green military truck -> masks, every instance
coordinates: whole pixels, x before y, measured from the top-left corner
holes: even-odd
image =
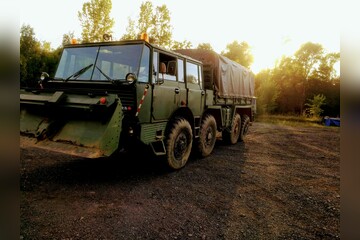
[[[185,166],[192,151],[197,152],[198,156],[205,157],[212,153],[216,140],[221,138],[231,145],[243,140],[253,120],[256,109],[254,93],[254,76],[252,72],[240,65],[212,51],[186,49],[175,51],[170,51],[151,44],[144,40],[132,40],[68,45],[64,47],[55,75],[42,74],[37,87],[20,88],[20,146],[25,147],[35,147],[88,158],[96,158],[110,156],[134,147],[150,147],[154,154],[163,158],[170,168],[179,169]]]

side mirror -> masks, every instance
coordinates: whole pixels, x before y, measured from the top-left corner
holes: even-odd
[[[50,79],[49,78],[49,74],[45,72],[42,72],[41,76],[40,77],[41,82],[42,81]]]
[[[45,88],[43,86],[43,82],[47,82],[50,78],[48,73],[44,72],[43,71],[40,77],[40,80],[38,82],[39,85],[41,89]]]
[[[137,78],[136,74],[132,73],[128,73],[126,76],[126,78],[125,78],[127,82],[131,83],[136,82]]]

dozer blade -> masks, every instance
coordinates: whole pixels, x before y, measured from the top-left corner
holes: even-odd
[[[110,95],[106,96],[106,104],[100,104],[98,99],[90,98],[85,95],[78,95],[64,96],[56,92],[52,94],[36,96],[23,94],[21,99],[20,126],[20,147],[24,148],[33,147],[88,158],[97,158],[111,155],[118,149],[123,117],[121,101],[114,95]],[[60,95],[63,96],[61,100],[57,100],[52,103],[51,100],[59,98]]]
[[[28,148],[30,147],[42,149],[54,152],[62,153],[80,157],[89,158],[99,158],[105,156],[104,152],[97,148],[92,148],[83,146],[79,146],[69,143],[55,142],[48,139],[43,140],[39,141],[35,138],[33,138],[25,136],[20,136],[20,147],[23,148]]]

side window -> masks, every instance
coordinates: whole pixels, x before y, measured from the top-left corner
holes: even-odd
[[[141,60],[138,77],[139,82],[148,82],[149,78],[149,67],[150,53],[150,49],[146,46],[144,46]]]
[[[199,80],[201,88],[202,89],[204,89],[202,75],[203,71],[202,70],[202,66],[199,66],[198,64],[199,76]]]
[[[155,83],[156,81],[157,76],[159,76],[158,58],[158,52],[153,52],[153,67],[152,82]]]
[[[177,62],[175,57],[168,55],[167,55],[163,53],[159,53],[159,64],[158,73],[159,71],[158,78],[160,80],[165,80],[176,81],[177,71]]]
[[[178,76],[178,81],[180,82],[184,82],[184,64],[182,59],[178,59],[177,63],[178,71],[177,70]]]
[[[188,62],[186,64],[186,70],[187,76],[186,74],[187,82],[189,83],[198,84],[199,82],[199,72],[198,65]]]

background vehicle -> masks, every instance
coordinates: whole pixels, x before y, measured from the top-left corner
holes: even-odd
[[[89,158],[109,156],[137,145],[138,142],[150,146],[155,155],[164,156],[170,168],[177,169],[184,167],[192,151],[197,151],[199,156],[206,157],[212,153],[217,137],[217,133],[222,133],[223,140],[233,145],[244,139],[256,111],[254,92],[254,76],[252,72],[240,65],[212,51],[185,49],[187,50],[170,51],[141,40],[135,40],[67,45],[64,49],[55,76],[50,78],[47,74],[43,74],[38,88],[23,88],[20,93],[20,122],[21,144],[27,143],[27,145]]]

